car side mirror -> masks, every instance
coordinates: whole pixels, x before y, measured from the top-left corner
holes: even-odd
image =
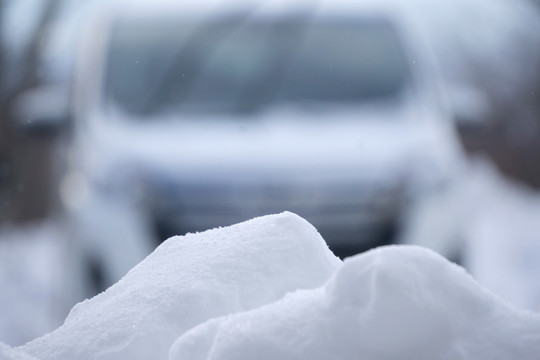
[[[13,112],[16,128],[22,133],[26,135],[45,136],[55,136],[68,126],[70,111],[70,93],[68,87],[56,85],[50,85],[33,88],[22,93],[15,100]]]
[[[460,84],[461,85],[451,85],[448,89],[448,101],[453,118],[456,125],[460,130],[471,130],[478,129],[478,130],[487,128],[490,124],[489,118],[490,114],[490,102],[487,96],[480,90],[473,86]]]

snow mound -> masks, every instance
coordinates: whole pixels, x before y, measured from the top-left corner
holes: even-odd
[[[391,246],[371,251],[346,260],[338,272],[321,288],[295,292],[277,302],[252,311],[212,320],[186,333],[177,340],[171,350],[170,359],[210,360],[275,359],[401,359],[429,360],[444,359],[523,359],[538,360],[540,352],[540,315],[513,309],[482,288],[463,270],[430,250],[412,246]]]
[[[286,213],[262,217],[229,227],[168,239],[117,283],[104,292],[89,300],[79,303],[74,307],[63,325],[55,331],[25,345],[19,349],[42,359],[165,359],[175,339],[191,328],[212,318],[248,310],[276,301],[290,291],[320,287],[335,273],[341,261],[331,253],[326,244],[315,228],[296,214]]]

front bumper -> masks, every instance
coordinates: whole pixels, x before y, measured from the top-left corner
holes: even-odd
[[[151,197],[150,209],[158,232],[162,240],[170,236],[202,231],[212,228],[231,225],[254,217],[286,211],[290,211],[300,215],[316,227],[331,248],[338,247],[348,247],[357,248],[361,251],[372,247],[390,242],[387,235],[393,232],[399,219],[404,193],[399,186],[367,185],[358,183],[333,185],[303,184],[299,186],[281,185],[248,185],[223,186],[199,184],[185,184],[169,189],[160,196]]]

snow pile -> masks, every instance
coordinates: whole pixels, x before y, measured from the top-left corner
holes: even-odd
[[[103,293],[74,307],[63,325],[57,330],[22,347],[23,351],[42,359],[165,359],[175,339],[191,328],[212,318],[256,308],[279,299],[289,292],[297,289],[320,287],[335,271],[342,262],[332,254],[314,227],[296,215],[288,213],[259,218],[229,227],[181,237],[173,237],[164,243],[116,284]]]
[[[396,359],[434,360],[441,359],[504,359],[537,360],[540,353],[540,315],[513,309],[481,287],[460,268],[430,250],[413,246],[392,246],[377,249],[348,259],[343,263],[332,254],[316,230],[302,218],[289,212],[255,219],[229,227],[170,239],[107,291],[74,307],[63,326],[51,333],[16,349],[0,345],[0,359],[25,359],[26,354],[41,359],[134,359],[208,360],[357,359],[385,360]]]
[[[35,358],[19,350],[11,348],[6,344],[0,342],[0,360],[36,360]]]
[[[172,348],[171,359],[210,360],[241,359],[412,359],[418,360],[455,359],[538,359],[540,352],[540,316],[511,309],[493,296],[480,288],[462,269],[427,249],[403,246],[382,248],[348,259],[334,277],[322,288],[296,292],[273,304],[248,312],[207,322],[182,336]]]

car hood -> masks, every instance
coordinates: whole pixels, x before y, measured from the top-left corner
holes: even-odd
[[[368,178],[380,178],[381,174],[398,176],[415,164],[437,155],[446,146],[437,139],[440,132],[425,122],[389,114],[383,116],[379,113],[337,112],[302,114],[292,111],[271,112],[257,117],[170,119],[146,119],[142,122],[114,120],[102,134],[98,144],[93,144],[93,171],[99,173],[114,171],[122,168],[169,177],[177,177],[198,179],[215,177],[247,180],[252,177],[269,179],[287,177],[317,179],[346,176]]]

